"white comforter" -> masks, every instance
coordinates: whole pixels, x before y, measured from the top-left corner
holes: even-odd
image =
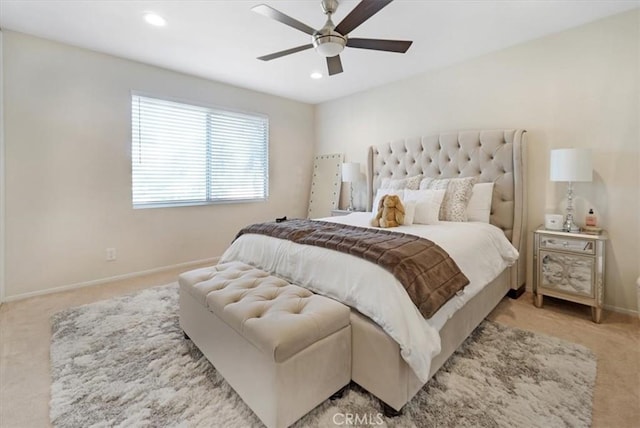
[[[255,234],[244,235],[235,241],[223,255],[221,261],[239,260],[272,272],[294,283],[347,304],[372,319],[391,337],[399,344],[403,358],[421,381],[427,382],[431,361],[441,350],[439,331],[448,319],[460,308],[505,269],[517,260],[518,252],[506,238],[501,230],[489,224],[474,222],[464,223],[442,222],[435,225],[422,225],[402,226],[392,230],[429,238],[447,251],[470,281],[463,292],[451,299],[431,319],[425,319],[412,302],[403,287],[390,272],[370,262],[354,256],[318,247],[302,245],[279,239]],[[369,227],[371,213],[353,213],[346,216],[326,218],[321,220],[365,227]]]

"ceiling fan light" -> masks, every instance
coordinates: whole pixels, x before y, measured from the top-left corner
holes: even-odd
[[[321,55],[325,57],[332,57],[337,55],[341,53],[344,48],[341,44],[332,42],[328,42],[320,45],[315,50]]]
[[[314,37],[313,41],[313,45],[317,52],[321,55],[325,57],[333,57],[340,54],[343,51],[346,44],[346,39],[343,37],[338,35],[332,34],[333,35],[319,36]]]

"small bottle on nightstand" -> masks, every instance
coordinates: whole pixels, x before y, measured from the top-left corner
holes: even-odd
[[[585,225],[588,227],[596,227],[597,225],[597,218],[594,212],[591,208],[585,218]]]

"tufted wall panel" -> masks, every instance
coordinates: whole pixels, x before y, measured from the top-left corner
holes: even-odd
[[[526,130],[481,130],[452,132],[392,141],[381,146],[370,148],[368,158],[368,203],[370,208],[375,193],[383,178],[404,178],[417,175],[435,178],[448,178],[477,176],[480,182],[494,182],[494,186],[490,222],[501,229],[521,254],[518,271],[512,283],[524,284],[524,242],[526,222],[526,198],[524,182],[526,175],[524,153]]]

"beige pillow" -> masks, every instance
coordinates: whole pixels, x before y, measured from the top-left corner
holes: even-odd
[[[442,221],[467,222],[467,215],[466,211],[468,203],[473,191],[473,187],[477,180],[475,176],[474,177],[458,178],[442,179],[424,178],[420,184],[420,190],[429,189],[439,190],[440,189],[447,189],[440,209],[439,218]]]
[[[403,179],[399,179],[383,178],[381,181],[380,189],[389,189],[396,190],[403,189],[418,190],[422,177],[421,175],[416,175],[418,176],[408,177]]]

